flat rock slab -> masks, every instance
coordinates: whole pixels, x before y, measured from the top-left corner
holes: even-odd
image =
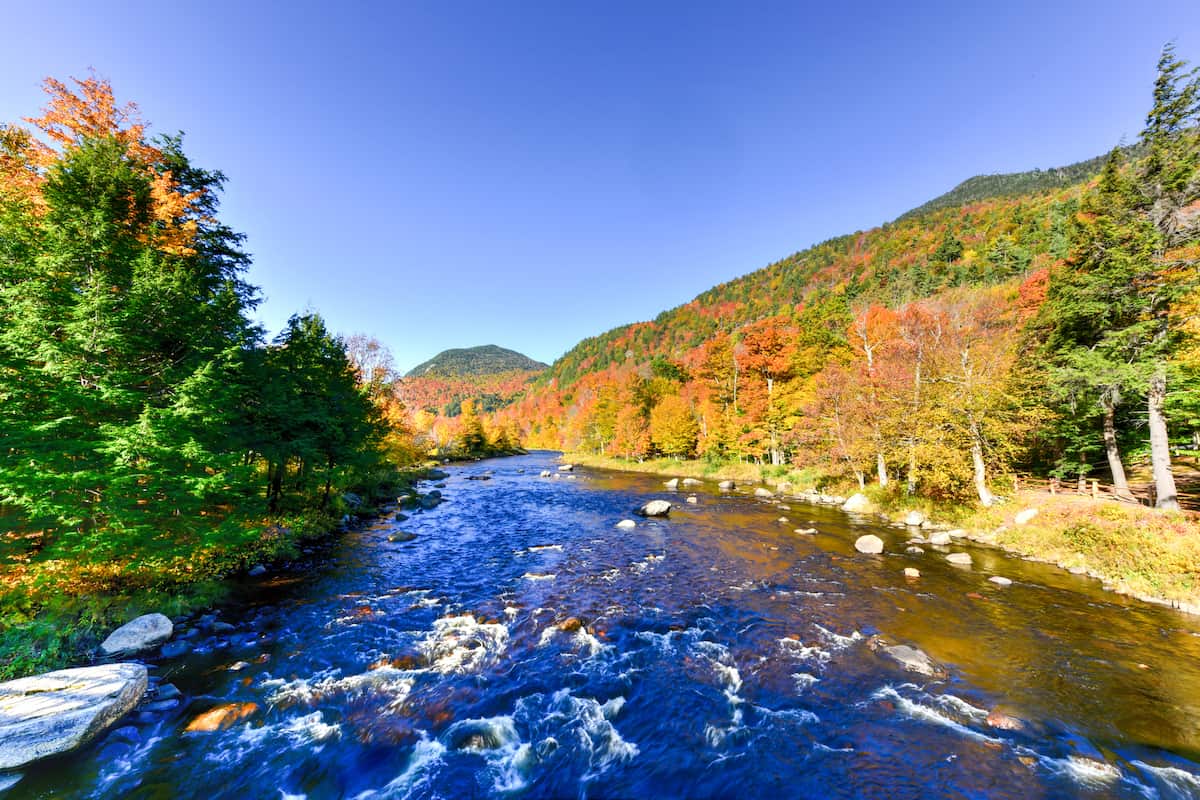
[[[947,670],[941,665],[934,661],[924,652],[916,648],[905,645],[893,645],[877,636],[868,640],[867,645],[878,656],[905,671],[937,679],[945,679],[948,675]]]
[[[138,617],[115,630],[105,639],[100,648],[105,655],[134,652],[154,647],[169,639],[173,632],[173,625],[170,619],[158,612]]]
[[[137,705],[147,689],[147,671],[144,665],[130,663],[129,662],[62,670],[0,683],[0,770],[11,770],[40,759],[68,752],[86,744],[117,721]]]

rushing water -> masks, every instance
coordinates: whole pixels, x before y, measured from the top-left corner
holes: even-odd
[[[797,501],[772,502],[705,484],[690,505],[652,476],[578,471],[575,478],[537,476],[556,465],[550,453],[451,467],[444,504],[399,523],[390,517],[339,539],[317,567],[268,577],[240,605],[191,626],[190,654],[151,660],[156,677],[183,690],[177,705],[154,698],[124,726],[79,755],[28,772],[9,797],[468,798],[474,797],[1149,798],[1200,797],[1200,624],[1196,619],[1101,592],[1096,582],[971,546],[973,568],[952,567],[934,547],[922,555],[903,554],[906,531]],[[873,633],[921,648],[950,671],[948,680],[934,680],[899,671],[865,646]],[[224,731],[183,731],[204,710],[236,702],[249,714]],[[660,496],[679,503],[668,520],[639,520],[633,531],[613,527],[644,501]],[[887,556],[857,555],[852,540],[867,531],[885,538]],[[990,727],[985,717],[994,706],[1029,723],[1019,732]],[[987,582],[996,573],[1015,580],[1007,589]],[[417,535],[409,542],[388,541],[400,529]],[[922,570],[917,581],[902,577],[905,565]]]

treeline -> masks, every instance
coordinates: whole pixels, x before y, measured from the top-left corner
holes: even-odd
[[[1106,474],[1126,496],[1125,461],[1150,457],[1160,507],[1176,507],[1170,448],[1195,447],[1200,437],[1200,350],[1197,346],[1197,264],[1200,257],[1200,147],[1197,75],[1167,47],[1162,54],[1150,112],[1133,160],[1120,147],[1104,159],[1099,177],[1084,185],[1021,198],[987,200],[835,239],[714,290],[652,322],[621,328],[586,342],[555,365],[538,390],[497,416],[518,423],[530,445],[586,450],[633,459],[662,455],[806,467],[815,482],[874,483],[893,492],[990,503],[1019,469],[1070,477]]]
[[[272,341],[249,318],[259,294],[243,277],[249,262],[242,239],[217,216],[224,175],[191,164],[180,136],[148,136],[134,106],[118,106],[108,83],[93,77],[70,85],[48,79],[49,103],[41,116],[0,128],[0,512],[9,516],[9,561],[57,556],[122,563],[153,547],[157,558],[184,560],[201,545],[234,550],[261,535],[264,514],[339,513],[343,491],[370,492],[393,478],[396,464],[415,459],[404,414],[392,406],[380,383],[352,360],[343,341],[314,313],[297,314]]]

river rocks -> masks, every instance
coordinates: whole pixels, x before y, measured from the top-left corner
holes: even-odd
[[[927,654],[920,650],[906,645],[892,645],[879,636],[872,636],[867,642],[867,647],[878,656],[905,671],[941,680],[946,678],[948,674],[945,668],[930,658]]]
[[[757,487],[754,492],[754,496],[758,498],[765,498],[769,499],[774,497],[774,493],[770,490],[762,487]]]
[[[972,559],[969,554],[962,552],[957,552],[946,555],[946,561],[952,564],[962,566],[970,566],[972,563]]]
[[[81,746],[109,727],[137,705],[147,689],[147,669],[142,665],[129,662],[62,670],[0,683],[0,769],[11,770],[43,758],[68,752]]]
[[[682,485],[686,487],[697,486],[701,485],[702,481],[691,477],[682,479]]]
[[[855,549],[859,552],[867,554],[881,554],[883,551],[883,541],[877,536],[869,534],[860,537],[854,542]]]
[[[794,533],[802,535],[813,535],[817,533],[817,529],[810,527],[808,528],[798,528],[794,530]]]
[[[718,489],[722,491],[731,491],[735,489],[736,485],[734,481],[730,480],[724,480],[718,483]]]
[[[909,545],[905,550],[906,554],[917,555],[922,555],[925,553],[924,549],[916,545]]]
[[[570,472],[574,470],[574,465],[569,463],[565,464],[559,465],[558,470],[560,472]]]
[[[1028,523],[1039,514],[1039,508],[1030,508],[1021,511],[1016,514],[1014,518],[1014,524],[1023,525]]]
[[[646,503],[638,509],[637,513],[646,517],[667,517],[673,505],[668,501],[662,500],[654,500]]]
[[[1008,710],[999,706],[990,711],[986,718],[986,724],[990,727],[1001,730],[1017,732],[1024,732],[1028,731],[1030,727],[1028,723],[1022,719],[1014,715]]]
[[[615,527],[619,529],[623,529],[627,530],[636,528],[636,521],[628,519],[624,519],[616,523]]]
[[[419,497],[417,501],[421,508],[425,510],[432,510],[442,503],[444,499],[440,491],[436,490],[432,490],[426,494]]]
[[[417,538],[415,533],[404,531],[396,531],[388,535],[387,540],[393,543],[403,543],[415,540]]]
[[[686,502],[690,504],[698,504],[698,497],[695,495],[691,495],[686,498]]]
[[[993,576],[989,578],[989,582],[1001,587],[1006,587],[1012,585],[1012,580],[1001,576]]]
[[[552,476],[551,470],[543,470],[539,473],[539,477],[544,478],[548,478]]]
[[[906,513],[904,520],[904,525],[912,527],[919,527],[926,521],[926,517],[922,512],[913,510]]]
[[[905,567],[903,573],[906,578],[913,579],[920,577],[920,573],[918,569],[910,567]]]
[[[952,529],[946,532],[952,538],[967,538],[967,532],[962,529]]]
[[[425,475],[426,479],[433,481],[439,481],[448,479],[451,475],[447,472],[440,469],[431,469]]]
[[[841,507],[843,511],[858,513],[870,513],[874,508],[874,504],[863,493],[855,493],[843,503]]]
[[[250,577],[259,577],[265,574],[267,571],[265,566],[261,564],[257,564],[246,573]]]
[[[935,546],[947,546],[951,544],[951,538],[948,532],[933,532],[928,538],[928,543]]]
[[[668,489],[673,490],[677,489],[679,484],[679,478],[674,478],[665,482],[664,484]]]
[[[138,617],[114,631],[108,636],[100,646],[101,652],[105,655],[114,655],[120,653],[131,653],[152,648],[168,640],[173,632],[173,625],[169,618],[159,613],[153,613]]]
[[[467,476],[466,480],[475,481],[488,481],[492,479],[492,476],[489,474],[479,474],[477,475],[473,475]]]
[[[185,641],[173,641],[162,645],[161,653],[164,658],[176,658],[187,654],[191,649],[191,644]]]
[[[221,705],[201,714],[194,718],[184,729],[184,733],[197,732],[211,732],[228,729],[238,722],[254,714],[258,708],[257,704],[252,702]]]

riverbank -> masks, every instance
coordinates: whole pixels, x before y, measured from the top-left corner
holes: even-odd
[[[311,555],[315,546],[344,529],[351,518],[375,516],[378,509],[373,500],[383,501],[399,494],[414,494],[416,482],[439,474],[429,466],[399,472],[377,499],[348,495],[340,501],[339,513],[313,510],[263,517],[229,511],[207,517],[208,527],[198,532],[172,528],[172,519],[163,519],[163,531],[156,539],[124,542],[116,556],[88,558],[87,554],[56,549],[5,553],[5,565],[0,582],[0,681],[87,662],[101,640],[113,629],[142,614],[158,612],[174,619],[201,613],[228,600],[245,576],[261,569],[272,571],[280,564]]]
[[[1024,491],[993,507],[933,503],[924,499],[900,498],[869,486],[865,493],[876,511],[891,519],[901,519],[908,510],[917,510],[943,528],[962,529],[973,542],[997,547],[1023,559],[1059,565],[1062,569],[1101,581],[1106,589],[1152,603],[1171,606],[1192,614],[1200,614],[1200,523],[1194,514],[1161,512],[1147,507],[1112,500]],[[786,488],[788,493],[813,490],[821,478],[814,472],[741,463],[718,465],[696,460],[652,459],[640,463],[582,453],[565,454],[562,460],[589,467],[714,480],[731,480]]]

